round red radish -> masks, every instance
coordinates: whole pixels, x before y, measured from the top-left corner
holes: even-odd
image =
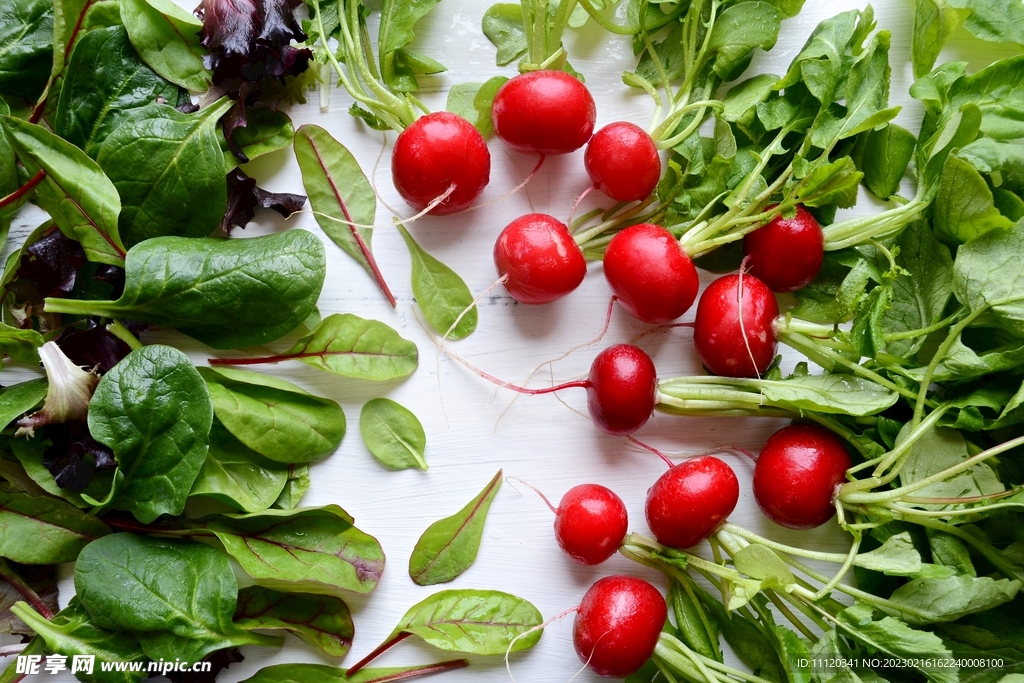
[[[395,187],[408,204],[421,211],[455,185],[451,194],[429,212],[433,215],[447,215],[465,210],[475,201],[489,181],[490,165],[490,154],[485,142],[477,129],[464,118],[447,112],[436,112],[419,118],[399,135],[394,146],[392,158],[392,174]]]
[[[608,283],[624,308],[633,316],[645,322],[656,324],[667,323],[681,316],[692,306],[699,288],[699,279],[692,261],[685,253],[675,238],[668,230],[654,224],[639,224],[627,228],[615,235],[608,245],[604,257],[604,270]]]
[[[578,609],[573,628],[573,643],[578,656],[589,668],[600,676],[623,678],[639,670],[653,653],[667,618],[667,607],[663,596],[653,585],[641,579],[622,575],[602,578],[587,591]]]
[[[569,153],[583,146],[592,136],[596,118],[596,106],[590,92],[580,80],[562,71],[540,70],[518,75],[506,82],[495,95],[492,107],[492,121],[496,135],[510,148],[521,153],[552,155]]]
[[[821,267],[824,251],[824,237],[818,221],[802,206],[797,205],[795,217],[785,218],[781,214],[764,226],[746,235],[744,239],[744,254],[748,258],[749,272],[764,282],[775,292],[791,292],[802,288],[815,279]]]
[[[649,134],[640,127],[628,122],[614,122],[600,129],[588,142],[584,159],[586,170],[596,188],[611,198],[621,202],[638,201],[647,197],[656,187],[661,175],[661,162],[657,147]]]
[[[626,508],[621,498],[608,488],[597,484],[581,484],[567,491],[559,503],[554,524],[555,537],[559,545],[567,555],[580,564],[595,565],[602,563],[615,553],[627,533],[628,527],[628,517]]]
[[[833,517],[836,511],[833,502],[838,489],[846,480],[845,473],[851,465],[851,460],[843,441],[832,432],[820,426],[799,424],[786,427],[776,432],[767,440],[755,464],[753,479],[753,491],[756,502],[767,517],[779,525],[795,529],[807,529],[819,526]]]
[[[698,303],[694,325],[694,342],[703,364],[714,374],[731,377],[753,377],[762,375],[773,362],[777,346],[774,328],[774,322],[779,313],[777,301],[769,288],[760,280],[750,275],[731,274],[717,279],[706,288]]]
[[[499,276],[508,276],[503,286],[516,301],[527,304],[542,304],[552,302],[569,294],[580,285],[586,274],[586,262],[584,256],[565,225],[550,215],[535,213],[515,219],[498,235],[493,254]]]
[[[699,456],[675,466],[662,475],[649,490],[645,509],[648,525],[657,540],[664,545],[676,548],[690,548],[709,537],[734,509],[739,498],[739,484],[734,472],[725,462],[712,456]]]
[[[620,344],[608,348],[597,355],[591,366],[586,384],[588,396],[588,411],[595,425],[607,433],[617,435],[631,434],[641,428],[650,417],[654,409],[657,379],[654,364],[648,355],[636,346]]]

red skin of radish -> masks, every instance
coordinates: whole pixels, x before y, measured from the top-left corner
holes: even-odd
[[[607,248],[604,258],[604,272],[610,287],[624,308],[633,316],[647,323],[658,324],[668,323],[682,315],[692,306],[699,288],[699,279],[692,261],[669,231],[654,224],[639,224],[627,228],[614,236]]]
[[[661,176],[661,161],[656,145],[648,133],[634,124],[627,122],[614,122],[600,129],[591,139],[587,146],[584,159],[586,169],[595,187],[609,197],[621,202],[638,201],[644,199],[654,190]]]
[[[510,148],[515,151],[530,154],[555,155],[572,152],[586,144],[592,135],[596,119],[596,105],[588,89],[580,80],[562,71],[540,70],[518,75],[506,82],[496,93],[492,107],[492,121],[496,135]]]
[[[555,537],[562,550],[576,562],[585,565],[596,565],[603,562],[616,552],[628,530],[628,516],[626,508],[620,497],[608,488],[597,484],[581,484],[567,491],[559,503],[554,524]]]
[[[753,378],[762,374],[767,370],[775,356],[777,345],[774,329],[774,322],[779,313],[777,301],[767,285],[751,275],[742,275],[742,306],[743,324],[741,329],[740,320],[739,274],[730,274],[717,279],[707,287],[698,303],[694,325],[694,342],[703,364],[716,375]]]
[[[824,251],[824,238],[819,223],[804,207],[797,205],[795,217],[785,219],[781,214],[764,226],[746,235],[744,239],[744,254],[748,258],[749,272],[764,282],[775,292],[791,292],[802,288],[815,279],[821,267]]]
[[[585,594],[578,609],[573,628],[573,643],[579,658],[594,672],[603,677],[623,678],[639,670],[652,655],[667,617],[667,607],[663,596],[652,584],[637,578],[618,575],[599,579]]]
[[[418,210],[422,210],[447,191],[453,183],[455,187],[453,193],[430,211],[430,215],[446,215],[463,211],[475,201],[489,181],[490,165],[490,153],[483,138],[474,126],[462,117],[443,111],[423,116],[408,127],[397,137],[392,156],[392,174],[395,187],[408,204]]]
[[[712,456],[699,456],[674,466],[659,478],[648,492],[645,509],[648,525],[657,540],[663,545],[683,549],[693,547],[710,536],[735,508],[739,495],[739,484],[734,472],[725,462]]]
[[[810,529],[825,523],[835,515],[834,499],[839,487],[846,481],[845,473],[852,463],[842,439],[821,426],[799,424],[786,427],[773,434],[764,445],[755,465],[753,477],[753,491],[756,502],[767,517],[779,525],[795,529]]]
[[[535,213],[515,219],[500,233],[494,247],[494,260],[499,276],[508,276],[503,286],[516,301],[526,304],[543,304],[552,302],[569,294],[581,284],[586,274],[587,265],[584,256],[565,225],[550,215]]]
[[[648,355],[636,346],[620,344],[607,348],[596,356],[591,366],[586,386],[588,395],[588,411],[594,423],[604,432],[615,435],[628,435],[640,429],[650,417],[654,409],[657,378],[654,364]]]

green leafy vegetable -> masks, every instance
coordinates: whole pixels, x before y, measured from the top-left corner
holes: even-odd
[[[202,495],[225,502],[245,512],[259,512],[272,506],[284,492],[289,478],[288,466],[268,460],[239,441],[221,424],[215,420],[211,429],[209,450],[190,492],[190,496]]]
[[[4,46],[0,51],[0,91],[4,96],[25,97],[33,98],[38,96],[44,87],[51,68],[53,37],[53,3],[42,0],[15,0],[0,7],[0,45]]]
[[[199,34],[203,23],[170,0],[120,0],[120,15],[132,43],[143,60],[156,72],[171,82],[193,92],[205,92],[209,86],[211,75],[202,62],[207,51],[201,46]]]
[[[310,486],[309,466],[305,464],[299,465],[292,465],[288,466],[288,478],[280,495],[273,505],[274,508],[289,510],[296,508],[302,497]]]
[[[259,586],[251,586],[240,590],[234,619],[237,626],[247,630],[286,630],[330,656],[343,658],[349,650],[354,633],[354,627],[348,607],[340,598],[299,593],[284,593]]]
[[[424,455],[426,438],[422,425],[413,413],[396,402],[386,398],[377,398],[369,401],[363,406],[360,416],[360,430],[364,443],[373,455],[383,464],[389,468],[398,470],[417,467],[425,472],[428,468]]]
[[[31,410],[44,400],[48,389],[48,381],[44,378],[39,378],[0,389],[0,429],[4,429],[17,418]]]
[[[496,63],[500,66],[506,66],[527,52],[529,46],[523,21],[523,13],[519,4],[511,3],[497,3],[492,5],[485,11],[482,21],[482,29],[487,38],[497,47]]]
[[[478,312],[471,291],[458,274],[422,249],[403,226],[397,225],[408,247],[412,261],[412,290],[427,322],[438,332],[454,340],[465,338],[475,330],[478,320]]]
[[[465,667],[470,663],[466,660],[454,660],[435,664],[401,667],[366,668],[348,676],[344,670],[324,665],[312,664],[280,664],[261,669],[253,676],[247,679],[242,683],[313,683],[317,681],[327,681],[331,683],[386,683]]]
[[[73,561],[87,544],[99,537],[110,533],[109,527],[98,519],[59,499],[5,491],[0,488],[0,528],[5,529],[0,541],[0,556],[24,564],[53,564]]]
[[[493,131],[493,126],[491,113],[493,100],[498,90],[509,78],[502,76],[496,76],[482,83],[460,83],[452,86],[448,95],[446,109],[470,121],[485,138]]]

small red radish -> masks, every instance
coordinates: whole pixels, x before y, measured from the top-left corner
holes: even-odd
[[[392,174],[395,187],[408,204],[419,211],[424,209],[451,189],[451,194],[429,211],[433,215],[446,215],[463,211],[475,201],[489,181],[490,167],[490,154],[483,137],[469,121],[457,115],[441,111],[420,117],[399,135],[394,146],[392,158]]]
[[[540,70],[525,73],[514,77],[501,86],[494,98],[492,108],[492,121],[496,135],[509,147],[515,151],[530,154],[552,155],[565,154],[580,148],[591,138],[596,120],[596,105],[588,89],[580,80],[562,71]]]
[[[799,204],[794,217],[786,218],[781,215],[777,216],[767,224],[745,236],[743,246],[750,273],[764,282],[775,292],[791,292],[802,288],[815,279],[821,267],[824,253],[824,237],[819,224],[812,214]]]
[[[674,466],[659,478],[648,492],[645,509],[648,525],[657,540],[665,546],[683,549],[693,547],[710,536],[735,508],[739,495],[739,485],[735,473],[724,461],[712,456],[699,456]]]
[[[640,127],[628,122],[614,122],[602,128],[594,134],[587,146],[584,159],[586,170],[595,187],[609,197],[621,202],[638,201],[647,197],[656,187],[661,175],[661,162],[657,147],[649,134]]]
[[[810,529],[825,523],[835,515],[834,498],[839,488],[846,480],[845,473],[851,465],[851,460],[843,441],[831,431],[816,425],[798,424],[782,428],[769,438],[760,452],[754,469],[753,490],[756,502],[767,517],[779,525],[795,529]]]
[[[586,274],[586,260],[565,224],[546,214],[532,213],[512,221],[499,235],[494,248],[494,261],[499,275],[506,278],[503,286],[516,301],[527,304],[543,304],[552,302],[569,294],[581,284]]]
[[[634,577],[618,575],[601,578],[586,592],[578,609],[573,628],[573,643],[578,656],[589,668],[600,676],[623,678],[639,670],[653,653],[667,618],[666,602],[660,591],[648,582]]]
[[[622,499],[608,488],[598,484],[580,484],[567,491],[556,508],[538,491],[544,501],[555,514],[554,530],[556,539],[560,547],[572,560],[584,565],[598,565],[613,555],[621,544],[628,530],[628,514]]]
[[[698,303],[694,324],[694,342],[703,364],[714,374],[730,377],[753,377],[762,375],[773,361],[777,346],[774,323],[779,313],[777,302],[771,290],[760,280],[750,275],[732,274],[717,279],[706,288]]]
[[[659,324],[670,322],[685,313],[693,304],[699,288],[699,280],[695,267],[674,236],[665,228],[651,224],[639,224],[624,229],[611,239],[604,256],[604,271],[610,287],[625,309],[633,316],[645,322]]]

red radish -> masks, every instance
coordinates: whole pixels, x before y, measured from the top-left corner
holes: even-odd
[[[628,516],[626,508],[620,497],[608,488],[597,484],[582,484],[572,488],[564,494],[555,513],[554,531],[557,542],[564,552],[575,561],[584,565],[596,565],[603,562],[616,552],[628,530]]]
[[[573,629],[573,643],[578,656],[589,668],[600,676],[623,678],[639,670],[653,653],[667,618],[667,607],[663,596],[653,585],[641,579],[622,575],[600,578],[585,594],[577,612]]]
[[[495,95],[492,107],[492,121],[496,135],[509,147],[515,151],[530,154],[553,155],[569,153],[583,146],[592,136],[596,118],[596,106],[590,92],[580,80],[562,71],[540,70],[518,75],[506,82]]]
[[[699,288],[699,280],[695,267],[676,239],[668,230],[654,224],[639,224],[627,228],[615,235],[610,242],[604,256],[604,271],[611,289],[628,312],[642,321],[654,324],[667,323],[679,317],[692,306]]]
[[[760,280],[750,275],[730,274],[717,279],[706,288],[698,304],[694,324],[694,341],[699,355],[704,365],[714,374],[730,377],[753,377],[762,375],[773,361],[777,346],[774,327],[774,322],[779,313],[777,301],[769,288]]]
[[[739,485],[735,473],[724,461],[712,456],[699,456],[674,466],[659,478],[648,492],[645,509],[648,525],[654,535],[661,544],[676,548],[690,548],[709,537],[734,509],[739,498]]]
[[[580,285],[586,274],[586,260],[565,224],[547,214],[533,213],[514,220],[500,233],[494,247],[494,260],[499,275],[506,278],[503,286],[516,301],[527,304],[543,304],[552,302],[569,294]]]
[[[821,267],[824,251],[824,237],[819,224],[809,211],[798,204],[795,217],[785,218],[781,214],[764,226],[746,235],[743,244],[745,257],[748,257],[749,271],[776,292],[791,292],[802,288],[815,279]]]
[[[833,502],[838,489],[846,481],[845,472],[851,465],[851,460],[843,441],[831,431],[816,425],[797,424],[785,427],[772,435],[764,445],[754,467],[753,488],[755,500],[766,516],[777,524],[794,529],[807,529],[817,527],[831,519],[836,512]]]
[[[604,127],[594,134],[587,146],[584,159],[586,170],[596,188],[611,198],[621,202],[638,201],[647,197],[656,187],[661,175],[661,162],[657,147],[649,134],[640,127],[628,122],[615,122]]]
[[[446,215],[463,211],[475,201],[489,181],[490,165],[490,154],[485,142],[477,129],[464,118],[447,112],[436,112],[419,118],[399,135],[394,146],[392,158],[392,173],[395,187],[408,204],[418,210],[422,210],[453,188],[450,195],[429,211],[433,215]]]

